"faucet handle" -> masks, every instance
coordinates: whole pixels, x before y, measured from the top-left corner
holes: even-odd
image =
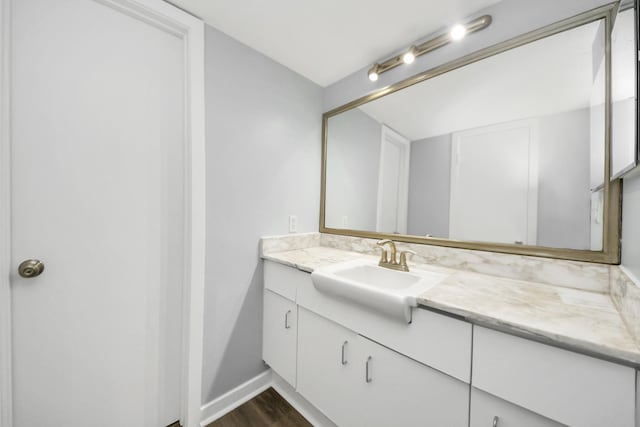
[[[417,253],[411,250],[405,250],[400,252],[400,267],[405,271],[409,271],[409,268],[407,264],[407,260],[406,258],[407,254],[414,255]]]

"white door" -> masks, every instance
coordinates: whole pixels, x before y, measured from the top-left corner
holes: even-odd
[[[484,241],[502,243],[536,245],[537,236],[537,134],[536,125],[533,120],[524,120],[453,133],[450,200],[450,238],[458,240]]]
[[[406,234],[407,230],[408,191],[409,179],[410,151],[410,141],[406,138],[389,128],[383,125],[381,135],[381,143],[378,184],[377,218],[376,231],[386,233],[395,233]]]
[[[31,279],[12,276],[14,427],[163,426],[179,419],[179,408],[183,258],[183,215],[184,51],[181,38],[105,3],[91,0],[20,0],[12,2],[12,264],[16,267],[26,259],[39,259],[46,265],[43,274]]]

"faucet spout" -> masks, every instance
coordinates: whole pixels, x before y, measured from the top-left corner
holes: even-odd
[[[388,239],[377,241],[377,245],[382,247],[383,252],[380,260],[379,265],[388,264],[394,265],[398,264],[396,253],[396,248],[395,244],[392,240]],[[387,260],[386,250],[383,247],[388,244],[390,252],[389,255],[389,260]]]
[[[391,269],[403,271],[408,272],[409,268],[407,264],[407,258],[406,260],[408,254],[415,255],[415,251],[407,250],[400,252],[400,261],[398,262],[397,256],[397,252],[395,244],[392,240],[388,239],[377,241],[377,245],[382,248],[381,258],[378,264],[379,266]],[[387,252],[385,248],[386,245],[388,245],[390,250],[390,259],[387,258]]]

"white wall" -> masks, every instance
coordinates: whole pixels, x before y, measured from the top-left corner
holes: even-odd
[[[347,228],[361,230],[376,230],[377,195],[381,137],[381,125],[359,109],[353,109],[329,119],[327,152],[326,213],[325,226],[332,228]]]
[[[258,256],[258,242],[261,235],[284,234],[288,232],[288,214],[295,214],[298,218],[298,232],[318,230],[319,210],[321,127],[321,91],[320,87],[211,27],[206,29],[207,238],[204,344],[203,403],[211,400],[260,373],[265,367],[261,359],[262,325],[262,264]]]
[[[636,279],[640,279],[640,174],[637,170],[636,177],[623,179],[623,211],[622,234],[622,264],[634,275]]]

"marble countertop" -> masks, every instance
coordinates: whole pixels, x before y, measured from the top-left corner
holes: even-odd
[[[605,294],[538,283],[505,278],[429,265],[412,264],[418,269],[450,273],[449,277],[418,297],[419,305],[459,316],[473,323],[595,356],[640,367],[640,347],[629,332],[609,295]],[[265,254],[263,258],[290,266],[306,272],[332,264],[361,258],[374,259],[378,257],[360,253],[318,246]]]

